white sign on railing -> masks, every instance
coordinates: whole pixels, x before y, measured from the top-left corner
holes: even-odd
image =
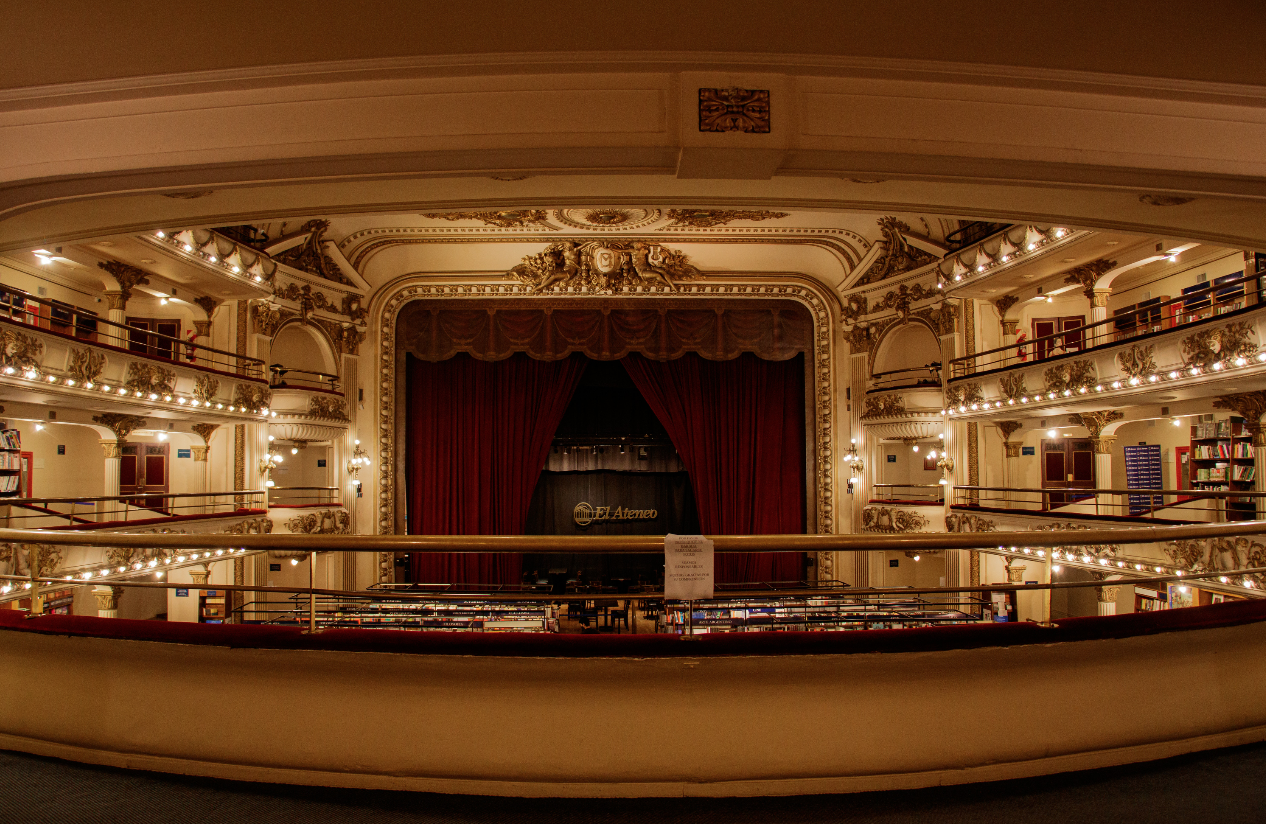
[[[701,535],[678,535],[670,534],[665,536],[665,600],[687,600],[708,599],[714,597],[714,585],[713,542]]]

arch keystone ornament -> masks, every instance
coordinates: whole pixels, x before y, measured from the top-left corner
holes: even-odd
[[[567,240],[550,244],[542,252],[527,256],[506,274],[528,285],[531,292],[574,290],[592,294],[611,294],[622,291],[665,288],[671,291],[678,290],[678,282],[697,279],[701,274],[684,253],[648,242],[605,239],[581,242]]]

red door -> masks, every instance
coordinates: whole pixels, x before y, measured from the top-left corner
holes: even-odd
[[[167,460],[169,444],[126,444],[121,448],[120,479],[120,495],[153,494],[157,497],[133,500],[128,503],[132,506],[155,510],[157,514],[168,514],[163,497],[159,496],[167,492],[169,485]]]

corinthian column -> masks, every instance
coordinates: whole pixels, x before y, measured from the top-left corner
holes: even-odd
[[[118,601],[123,596],[123,588],[115,586],[99,585],[94,587],[92,593],[97,600],[98,608],[98,617],[105,618],[117,618]]]
[[[1003,462],[1003,486],[1010,490],[1016,488],[1019,479],[1014,477],[1012,459],[1019,457],[1021,453],[1021,446],[1020,442],[1012,443],[1009,438],[1022,427],[1022,423],[1018,421],[997,421],[995,423],[1002,437],[1005,456]],[[1008,501],[1013,497],[1008,492]]]
[[[126,325],[126,305],[132,294],[133,288],[138,285],[145,285],[150,283],[147,273],[136,267],[116,261],[98,262],[99,267],[111,275],[120,287],[117,291],[107,289],[108,310],[107,319],[115,324]],[[127,348],[127,335],[123,330],[111,327],[105,333],[108,342],[123,348]]]
[[[1102,616],[1107,615],[1115,615],[1117,612],[1117,605],[1116,601],[1119,585],[1111,585],[1109,586],[1100,586],[1096,587],[1097,598],[1098,602],[1098,615]]]
[[[121,447],[123,442],[115,439],[102,439],[100,443],[104,452],[104,475],[102,496],[108,498],[117,498],[120,494],[120,481]],[[112,520],[112,513],[118,505],[118,501],[98,501],[96,508],[98,521]]]
[[[1089,432],[1093,447],[1095,464],[1095,486],[1102,489],[1112,488],[1112,451],[1116,437],[1103,435],[1103,430],[1110,424],[1123,419],[1123,413],[1115,410],[1106,411],[1084,412],[1070,416],[1069,421],[1074,424],[1084,426]],[[1101,493],[1096,496],[1096,508],[1098,514],[1113,514],[1114,496],[1110,493]]]

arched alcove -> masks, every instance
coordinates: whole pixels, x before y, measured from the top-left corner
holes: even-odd
[[[292,370],[302,370],[338,375],[338,365],[329,341],[315,327],[300,323],[291,323],[281,328],[272,342],[269,357],[269,365],[277,364]]]
[[[933,332],[922,323],[908,322],[888,332],[877,346],[872,366],[872,388],[890,388],[914,386],[925,384],[939,384],[939,374],[940,344]]]

